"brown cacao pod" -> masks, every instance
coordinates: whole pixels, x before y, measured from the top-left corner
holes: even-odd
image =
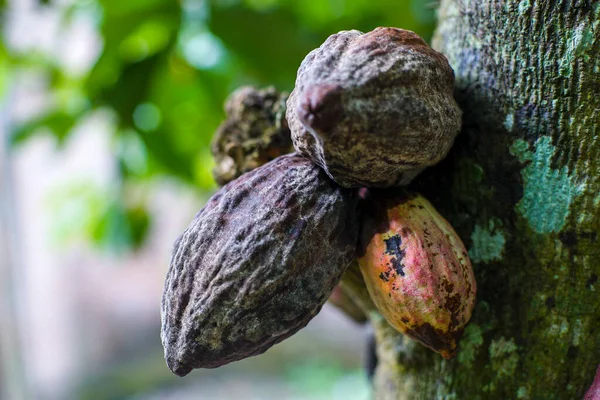
[[[397,193],[390,197],[374,197],[370,202],[371,212],[364,219],[361,237],[359,264],[369,292],[379,311],[394,328],[448,358],[455,354],[458,341],[471,316],[475,304],[476,284],[471,264],[463,243],[450,225],[425,198],[418,194],[405,192]]]
[[[249,86],[244,86],[233,92],[228,98],[225,105],[225,111],[228,117],[219,127],[212,141],[211,150],[216,164],[212,174],[217,182],[221,186],[250,171],[272,160],[281,155],[293,152],[291,136],[285,116],[287,93],[281,93],[270,87],[263,89],[259,89]]]
[[[288,94],[284,93],[279,93],[272,87],[260,90],[250,86],[245,86],[237,89],[228,98],[225,105],[227,118],[219,127],[213,139],[212,146],[212,152],[216,165],[212,172],[217,183],[222,186],[236,178],[270,161],[278,156],[294,151],[291,140],[291,135],[285,117],[285,104]],[[367,318],[360,308],[338,284],[332,291],[329,302],[336,307],[355,322],[361,324],[366,322]]]
[[[298,155],[284,155],[246,174],[228,184],[213,196],[175,243],[170,267],[166,279],[162,303],[162,327],[161,334],[167,364],[175,374],[184,376],[194,368],[213,368],[260,353],[293,334],[304,326],[317,314],[348,265],[354,259],[358,233],[358,224],[356,216],[357,197],[354,192],[341,188],[329,179],[320,168]]]
[[[355,30],[340,32],[331,36],[317,49],[308,54],[299,68],[295,87],[287,102],[287,117],[295,149],[323,168],[331,178],[344,187],[387,187],[407,184],[426,167],[437,163],[446,156],[461,126],[461,112],[453,97],[454,74],[445,57],[432,49],[417,35],[412,32],[395,28],[379,28],[365,34]]]

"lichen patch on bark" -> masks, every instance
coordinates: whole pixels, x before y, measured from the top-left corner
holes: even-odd
[[[583,192],[583,184],[570,172],[566,166],[558,169],[553,168],[552,160],[557,148],[551,143],[551,138],[547,136],[542,136],[535,143],[535,152],[529,151],[525,141],[521,139],[516,140],[510,150],[522,163],[528,163],[521,172],[524,186],[522,198],[516,206],[518,212],[526,218],[535,232],[544,234],[555,232],[560,232],[565,225],[570,211],[570,207],[576,197]]]
[[[497,261],[502,259],[502,254],[504,250],[504,246],[506,241],[504,234],[500,228],[495,227],[499,224],[494,222],[494,220],[490,220],[487,226],[476,225],[471,236],[472,247],[469,250],[469,255],[472,261],[476,263],[483,262]]]

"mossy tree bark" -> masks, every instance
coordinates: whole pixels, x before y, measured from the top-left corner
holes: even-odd
[[[380,362],[374,381],[377,399],[581,399],[593,380],[600,354],[600,139],[600,2],[589,0],[441,0],[439,23],[433,46],[447,56],[456,74],[457,98],[464,112],[464,128],[447,160],[415,181],[414,187],[428,197],[451,222],[469,248],[478,284],[478,305],[462,340],[458,357],[449,361],[393,332],[375,313],[371,313],[376,332]]]

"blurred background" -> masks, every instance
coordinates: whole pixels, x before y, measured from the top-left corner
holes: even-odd
[[[306,328],[264,354],[214,370],[198,370],[183,378],[174,377],[163,362],[160,340],[160,297],[173,241],[217,188],[211,176],[210,138],[224,117],[223,102],[229,93],[241,85],[273,86],[289,92],[293,87],[296,71],[303,57],[331,34],[343,29],[371,30],[378,26],[395,26],[413,30],[429,41],[433,29],[435,4],[424,0],[31,0],[0,0],[0,396],[4,399],[145,399],[370,399],[370,385],[363,367],[368,331],[328,305]]]

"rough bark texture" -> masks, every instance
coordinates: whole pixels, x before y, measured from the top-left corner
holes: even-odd
[[[600,4],[596,1],[489,0],[485,1],[442,0],[439,25],[433,46],[447,56],[456,74],[456,97],[464,113],[464,128],[448,158],[414,182],[414,187],[425,195],[453,225],[465,241],[474,265],[478,288],[478,302],[471,324],[467,326],[457,358],[447,361],[422,346],[398,336],[374,314],[380,363],[374,380],[377,399],[581,399],[592,382],[600,357],[600,236],[600,142],[597,138],[600,113]]]

